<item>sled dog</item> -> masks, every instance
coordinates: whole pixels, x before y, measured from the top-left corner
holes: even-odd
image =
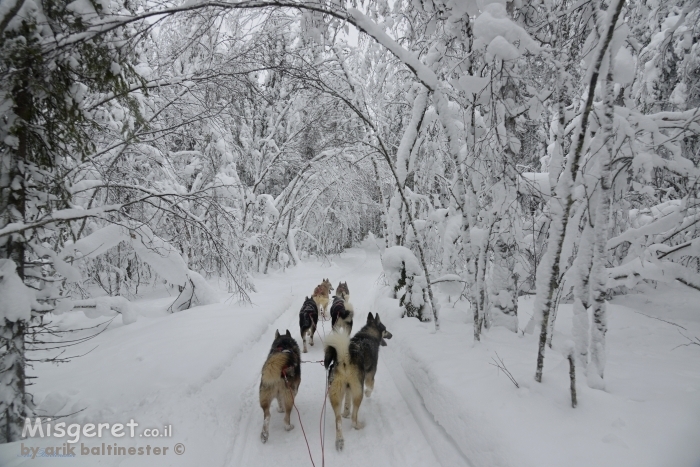
[[[332,329],[339,331],[342,327],[349,336],[350,335],[353,323],[354,313],[354,309],[349,300],[349,289],[348,289],[347,283],[340,282],[337,289],[337,294],[334,298],[330,311],[332,323]]]
[[[266,361],[263,366],[259,392],[260,404],[264,414],[263,427],[261,434],[261,439],[263,443],[267,442],[269,435],[270,407],[273,399],[277,399],[279,412],[285,411],[284,421],[286,431],[292,430],[294,426],[290,423],[290,416],[301,379],[300,363],[301,363],[299,347],[297,343],[291,336],[288,329],[284,335],[276,331],[274,340]]]
[[[318,319],[318,307],[316,303],[312,298],[306,297],[299,314],[299,323],[301,336],[303,344],[303,352],[307,354],[307,333],[310,337],[310,345],[314,346],[314,334],[316,330]]]
[[[370,311],[365,326],[350,339],[348,335],[344,333],[333,332],[325,341],[324,364],[328,371],[328,396],[335,414],[336,434],[336,449],[340,451],[344,448],[344,440],[342,432],[341,405],[345,398],[343,414],[346,419],[350,414],[350,405],[352,401],[352,426],[356,429],[362,429],[364,424],[358,421],[358,413],[364,394],[369,398],[374,387],[374,379],[377,369],[379,349],[380,345],[386,345],[385,339],[390,339],[392,335],[381,322],[378,314],[374,317]]]
[[[321,284],[318,285],[314,290],[312,297],[315,302],[317,306],[322,312],[324,318],[327,319],[327,312],[329,300],[330,292],[334,290],[329,280],[324,278]]]

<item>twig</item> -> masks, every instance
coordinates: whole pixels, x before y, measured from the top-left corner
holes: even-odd
[[[634,312],[652,319],[655,319],[680,328],[687,331],[688,330],[684,327],[680,325],[673,322],[669,321],[642,313],[638,311],[634,310],[631,310]]]
[[[680,347],[686,346],[690,346],[695,345],[700,346],[700,338],[693,336],[692,338],[686,335],[679,331],[678,331],[680,334],[688,340],[688,342],[683,344],[680,344],[672,349],[673,350]]]
[[[505,366],[505,365],[502,359],[496,352],[496,356],[498,360],[497,360],[492,357],[492,359],[494,363],[489,362],[489,364],[498,368],[503,371],[516,387],[517,388],[519,388],[519,385],[513,376]]]

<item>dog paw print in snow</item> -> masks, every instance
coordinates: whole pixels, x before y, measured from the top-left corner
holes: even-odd
[[[618,446],[623,447],[628,449],[629,447],[620,437],[614,434],[610,433],[602,437],[602,441],[607,444],[617,445]]]
[[[626,425],[625,421],[620,418],[617,418],[617,419],[613,421],[611,425],[616,428],[621,428],[626,426]]]

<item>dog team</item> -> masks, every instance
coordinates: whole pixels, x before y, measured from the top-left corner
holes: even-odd
[[[328,396],[335,415],[336,437],[336,449],[340,451],[344,448],[341,412],[344,418],[352,417],[352,425],[356,430],[364,427],[358,420],[358,412],[364,396],[370,397],[373,390],[378,361],[379,347],[387,345],[385,340],[392,337],[377,314],[368,313],[366,324],[351,339],[350,334],[353,326],[354,312],[347,283],[340,282],[330,308],[332,332],[324,341],[324,365],[328,372]],[[283,336],[277,331],[266,361],[263,366],[259,393],[260,401],[264,416],[261,439],[264,444],[269,436],[270,406],[275,398],[278,402],[278,412],[284,412],[285,429],[289,431],[294,428],[290,420],[291,413],[301,380],[301,355],[299,346],[288,330]],[[317,326],[320,309],[324,319],[328,319],[327,312],[333,287],[328,279],[324,279],[315,289],[311,297],[306,297],[299,314],[299,323],[304,353],[307,353],[307,335],[310,346],[314,345],[313,337]]]

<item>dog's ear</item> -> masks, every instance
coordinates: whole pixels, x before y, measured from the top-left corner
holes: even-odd
[[[381,323],[380,318],[377,312],[375,316],[375,320],[377,323]]]
[[[289,330],[287,328],[286,332],[286,336],[288,337],[291,337],[291,334]]]
[[[275,339],[279,338],[280,336],[280,334],[278,330],[276,330],[275,335]]]
[[[374,318],[371,312],[369,312],[368,315],[367,319],[367,323],[370,323],[374,321]]]

